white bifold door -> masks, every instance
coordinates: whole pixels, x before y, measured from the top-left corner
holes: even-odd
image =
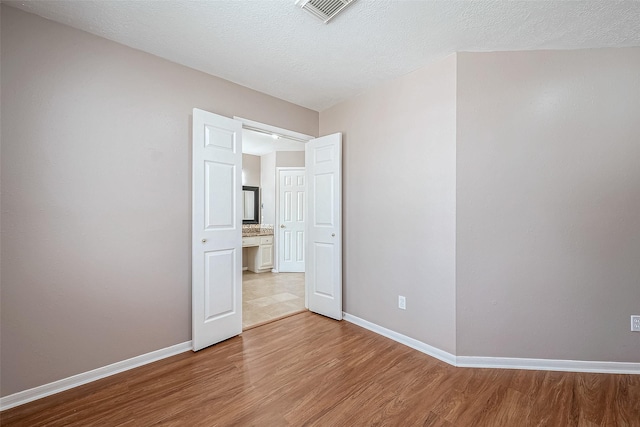
[[[242,328],[242,122],[194,108],[193,113],[192,206],[192,341],[195,351],[240,334]],[[342,319],[341,173],[341,133],[308,141],[306,149],[307,220],[305,276],[309,310],[336,319]]]
[[[314,139],[308,142],[305,151],[305,166],[307,174],[307,258],[305,276],[308,304],[309,310],[338,320],[342,320],[342,228],[341,195],[342,184],[341,175],[341,155],[342,135],[339,133]]]
[[[192,344],[195,351],[242,333],[242,140],[242,124],[235,120],[220,116],[198,109],[193,109],[193,167],[192,258]]]

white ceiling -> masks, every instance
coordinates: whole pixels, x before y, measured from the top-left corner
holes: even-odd
[[[283,138],[274,139],[272,136],[246,129],[243,129],[242,134],[242,152],[245,154],[250,154],[260,156],[277,151],[304,151],[306,147],[304,143]]]
[[[640,46],[640,1],[449,1],[378,1],[358,0],[326,25],[294,5],[294,0],[144,1],[4,1],[10,5],[104,37],[315,110],[320,111],[382,82],[410,72],[456,51],[481,51]]]

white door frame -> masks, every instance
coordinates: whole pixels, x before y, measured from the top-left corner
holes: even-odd
[[[278,273],[279,269],[279,263],[280,259],[279,246],[280,242],[276,235],[279,235],[280,219],[280,171],[304,171],[306,170],[304,166],[301,167],[276,167],[276,192],[275,203],[276,205],[274,231],[274,252],[278,255],[274,257],[274,267],[273,271]],[[306,217],[305,222],[306,224]]]
[[[318,140],[312,136],[265,124],[234,116],[233,120],[208,112],[196,109],[194,109],[194,120],[193,124],[194,128],[201,126],[195,121],[196,112],[211,116],[212,119],[216,117],[219,119],[229,120],[229,123],[225,123],[220,129],[224,129],[227,124],[234,124],[231,122],[236,121],[235,125],[229,127],[230,129],[234,127],[236,133],[240,131],[240,128],[246,128],[257,131],[279,135],[303,142],[308,142],[312,140]],[[194,342],[193,347],[194,351],[224,339],[225,337],[217,337],[202,336],[205,342],[198,345],[195,342],[197,333],[196,335],[195,328],[193,333],[194,337],[192,338]],[[236,171],[237,176],[236,179],[237,183],[236,187],[237,187],[233,203],[236,207],[236,211],[239,211],[241,205],[240,201],[242,193],[241,178],[240,180],[241,171]],[[231,331],[231,327],[225,328],[232,332],[228,337],[242,333],[241,319],[240,317],[238,324],[232,324],[234,331]],[[240,287],[239,298],[235,298],[234,307],[239,303],[239,308],[233,309],[235,313],[241,313],[242,304],[241,303],[242,299],[241,284]],[[305,306],[308,306],[308,296],[310,288],[309,282],[305,279]],[[193,258],[195,257],[193,247],[195,247],[194,243],[198,240],[196,237],[200,238],[201,236],[196,236],[193,233],[192,242],[192,268],[194,268],[194,263]],[[237,277],[241,274],[242,267],[242,263],[234,260],[233,263],[233,268],[237,268],[238,272]],[[241,250],[241,232],[240,227],[236,227],[238,245],[237,249]],[[192,327],[196,328],[196,323],[200,324],[194,316],[192,316]],[[340,308],[340,316],[335,316],[329,313],[329,317],[333,317],[339,320],[342,318],[342,312]],[[196,132],[194,129],[192,136],[192,143],[193,145],[196,137]],[[208,243],[208,238],[201,238],[199,243]],[[202,302],[199,300],[196,301],[197,298],[193,297],[192,305]],[[192,220],[192,227],[199,221],[194,217]],[[339,271],[342,267],[342,256],[340,256],[339,265]],[[242,162],[242,158],[240,154],[238,163],[236,164],[241,166]],[[307,153],[309,150],[305,148],[305,162],[306,164]],[[192,282],[192,294],[196,288],[196,287]],[[195,156],[192,162],[192,167],[195,168]],[[339,202],[341,205],[341,191],[338,191],[340,199]],[[237,279],[234,279],[234,290],[237,283]],[[192,203],[195,203],[196,198],[192,196]],[[195,204],[192,208],[195,213],[196,210]],[[305,164],[305,170],[307,170],[308,165]],[[195,180],[195,172],[192,172],[193,176]],[[193,187],[195,192],[196,187],[195,184]],[[279,217],[279,212],[276,218],[277,220]],[[317,312],[324,314],[321,310]],[[304,269],[308,266],[308,261]],[[236,241],[235,236],[232,240]],[[241,142],[236,145],[240,146]],[[213,332],[218,333],[215,329]],[[197,292],[201,292],[199,288]],[[279,191],[275,193],[278,195]],[[223,331],[224,334],[228,332]],[[206,308],[205,311],[205,317],[206,315]],[[237,331],[235,330],[238,325]],[[307,256],[307,262],[308,260],[308,255]],[[278,206],[279,203],[275,205]]]
[[[234,116],[233,119],[240,121],[244,128],[261,131],[286,137],[305,143],[315,138],[314,136],[308,135],[259,122],[236,116]],[[275,242],[274,249],[274,255],[277,254],[278,246],[276,235],[277,231],[275,227],[279,227],[279,185],[277,177],[277,169],[276,167],[275,210],[274,237]],[[277,273],[279,266],[279,260],[277,256],[274,256],[274,267],[272,271]]]
[[[261,131],[268,133],[275,134],[281,136],[287,137],[291,139],[298,140],[303,143],[316,138],[316,137],[281,128],[274,126],[250,120],[242,117],[235,116],[232,118],[241,122],[244,128]]]
[[[301,142],[308,142],[317,138],[312,136],[265,124],[236,116],[232,118],[241,122],[243,127],[248,129],[261,131],[287,137],[298,140]],[[305,279],[305,307],[309,308],[309,299],[308,297],[310,292],[309,285],[309,281]],[[345,255],[341,252],[340,271],[342,271],[342,263]],[[310,166],[306,164],[306,149],[305,152],[305,170]],[[340,194],[340,203],[342,206],[342,194]],[[309,223],[307,223],[307,236],[308,234]],[[310,255],[307,250],[307,260]],[[276,203],[276,210],[278,208],[279,203]],[[276,214],[276,221],[280,217]],[[340,314],[339,318],[342,318],[342,312]],[[273,266],[277,268],[277,264]],[[279,194],[276,191],[276,196]],[[311,185],[309,182],[307,186]]]

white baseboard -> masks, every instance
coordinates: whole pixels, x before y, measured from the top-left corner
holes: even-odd
[[[378,325],[347,313],[343,313],[343,319],[349,322],[357,325],[386,337],[426,354],[436,358],[451,365],[455,366],[456,362],[456,357],[452,354],[409,337]]]
[[[138,356],[66,378],[40,386],[0,398],[0,410],[5,410],[14,407],[51,395],[109,376],[144,365],[191,350],[193,342],[189,341]]]
[[[458,356],[456,365],[460,367],[489,368],[539,370],[574,372],[607,373],[618,374],[640,374],[640,363],[571,360],[551,359],[514,358],[498,357],[486,357]]]
[[[347,313],[343,313],[344,320],[379,334],[457,367],[538,370],[573,372],[608,373],[619,374],[640,374],[640,363],[569,360],[493,357],[456,356],[437,348]]]
[[[347,313],[343,313],[344,320],[357,325],[454,366],[461,367],[537,370],[623,374],[640,374],[640,363],[564,360],[520,358],[492,357],[457,356],[409,337]],[[86,372],[0,398],[0,411],[8,409],[88,383],[103,378],[191,350],[193,342],[189,341],[148,353]]]

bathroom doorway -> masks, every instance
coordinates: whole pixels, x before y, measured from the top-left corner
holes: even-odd
[[[243,274],[242,282],[243,292],[243,330],[245,330],[293,315],[305,310],[305,298],[304,273],[276,273],[272,272],[256,273],[246,270]]]
[[[267,221],[266,191],[261,203],[262,214],[260,224],[247,224],[259,228],[258,235],[243,237],[244,217],[242,179],[243,152],[242,129],[257,130],[262,134],[269,133],[276,140],[279,132],[306,142],[304,154],[307,182],[305,210],[307,215],[304,283],[306,306],[312,312],[338,320],[343,318],[342,293],[342,133],[336,133],[315,138],[236,117],[232,119],[203,110],[193,108],[192,151],[192,339],[193,352],[242,333],[242,273],[244,248],[252,248],[253,256],[248,256],[246,269],[260,269],[259,273],[274,267],[273,248],[275,235],[262,235],[263,229],[274,221]],[[276,162],[278,155],[270,157]]]
[[[305,144],[280,134],[245,127],[242,132],[243,147],[242,177],[244,186],[258,188],[259,198],[258,219],[243,224],[242,326],[244,331],[306,310],[304,266],[304,211],[305,207],[304,178]]]

